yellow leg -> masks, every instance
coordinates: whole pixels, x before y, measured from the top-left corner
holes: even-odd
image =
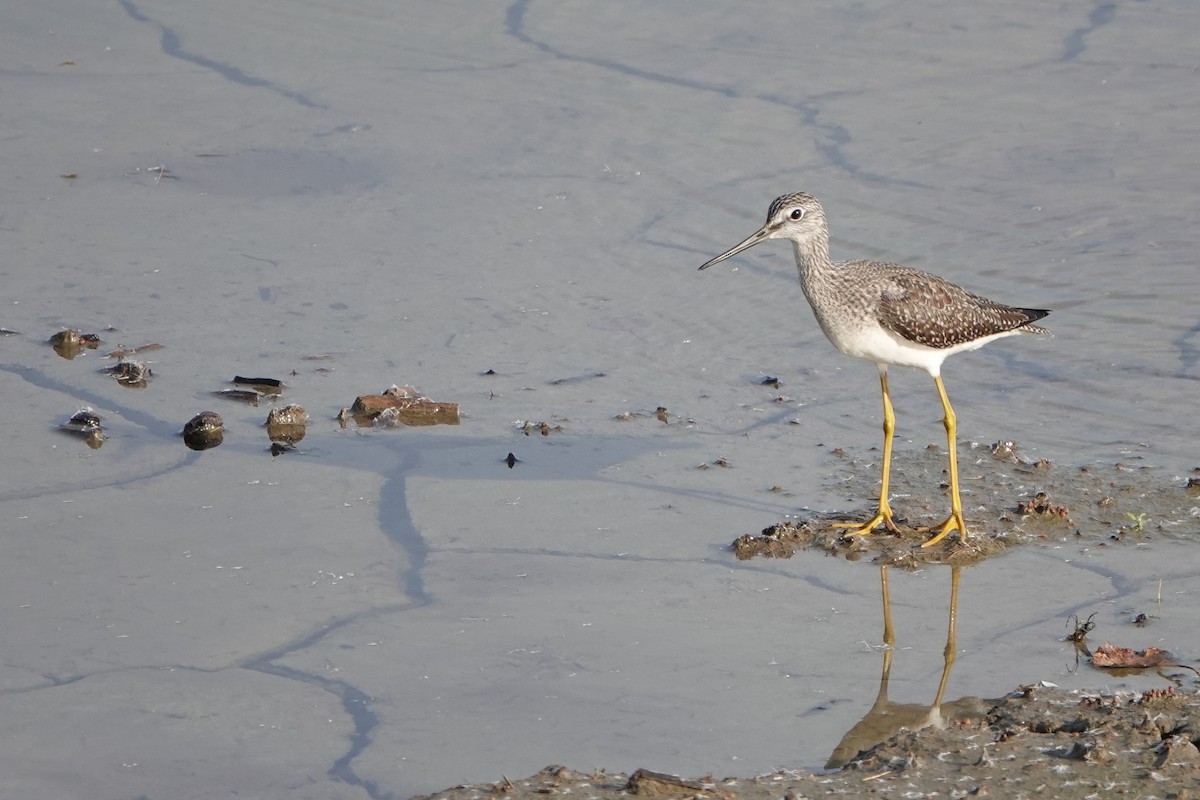
[[[956,417],[950,403],[940,376],[935,376],[935,382],[944,411],[944,426],[947,432],[948,442],[951,501],[951,514],[942,524],[925,529],[927,531],[932,531],[936,534],[921,546],[926,547],[934,545],[956,529],[959,533],[959,540],[964,543],[968,536],[960,499],[956,444]]]
[[[888,501],[890,468],[895,421],[888,384],[886,365],[878,365],[882,391],[884,415],[883,422],[884,439],[880,501],[876,515],[864,525],[856,527],[857,523],[835,523],[834,527],[855,527],[855,530],[849,531],[844,536],[862,535],[871,533],[881,524],[891,531],[899,534],[899,530],[893,520],[893,515]]]

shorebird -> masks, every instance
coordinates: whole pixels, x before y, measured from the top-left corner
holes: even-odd
[[[921,530],[934,532],[922,546],[932,546],[956,530],[962,543],[968,536],[960,499],[956,443],[956,418],[940,375],[942,363],[950,355],[978,348],[996,339],[1017,334],[1048,332],[1032,323],[1046,316],[1050,311],[1006,306],[975,295],[936,275],[900,265],[867,260],[832,261],[829,256],[829,233],[824,211],[818,200],[805,192],[782,195],[771,204],[766,223],[748,238],[699,267],[703,270],[772,238],[792,241],[802,289],[826,338],[844,354],[876,363],[882,389],[884,441],[880,498],[877,512],[866,524],[839,523],[839,527],[854,528],[846,536],[872,533],[880,526],[899,533],[889,501],[889,478],[895,420],[888,385],[888,365],[923,368],[934,380],[944,412],[943,422],[948,441],[951,513],[944,522]]]

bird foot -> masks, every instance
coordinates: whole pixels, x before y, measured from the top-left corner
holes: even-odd
[[[832,523],[834,528],[855,528],[844,533],[844,537],[863,535],[874,533],[876,528],[882,524],[890,532],[899,534],[901,532],[894,522],[891,510],[886,506],[882,506],[873,518],[866,523],[861,525],[855,522],[844,522]]]
[[[965,521],[960,511],[955,510],[944,522],[938,525],[919,529],[922,533],[935,532],[934,536],[922,544],[922,548],[928,548],[938,543],[950,533],[957,530],[959,534],[959,542],[964,544],[968,536]]]

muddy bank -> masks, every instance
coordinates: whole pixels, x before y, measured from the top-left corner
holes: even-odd
[[[630,796],[744,798],[748,800],[834,796],[925,797],[1044,796],[1068,799],[1118,795],[1131,797],[1192,798],[1200,791],[1200,696],[1171,689],[1112,694],[1067,692],[1052,687],[1020,687],[998,700],[965,698],[939,708],[893,707],[890,712],[907,717],[907,727],[852,757],[841,770],[825,773],[785,771],[756,777],[679,779],[641,769],[628,773],[599,771],[583,772],[555,765],[527,778],[456,787],[422,798],[426,800],[471,800],[488,797],[525,799],[561,795],[608,800]]]

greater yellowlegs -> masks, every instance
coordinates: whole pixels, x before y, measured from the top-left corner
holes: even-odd
[[[937,276],[901,265],[865,260],[831,262],[829,255],[829,235],[825,214],[818,200],[805,192],[782,195],[771,204],[766,223],[747,239],[699,267],[703,270],[769,239],[789,239],[793,245],[802,288],[825,335],[840,352],[876,363],[882,388],[884,441],[879,511],[865,524],[848,523],[849,535],[869,534],[881,525],[898,533],[888,498],[894,419],[886,371],[889,365],[923,368],[934,380],[944,412],[943,422],[948,438],[951,514],[944,522],[926,529],[935,533],[923,546],[934,545],[956,529],[962,542],[968,537],[960,499],[956,447],[956,419],[939,373],[944,360],[955,353],[976,349],[995,339],[1022,333],[1046,333],[1044,329],[1030,323],[1048,315],[1048,310],[1010,307],[987,300]]]

